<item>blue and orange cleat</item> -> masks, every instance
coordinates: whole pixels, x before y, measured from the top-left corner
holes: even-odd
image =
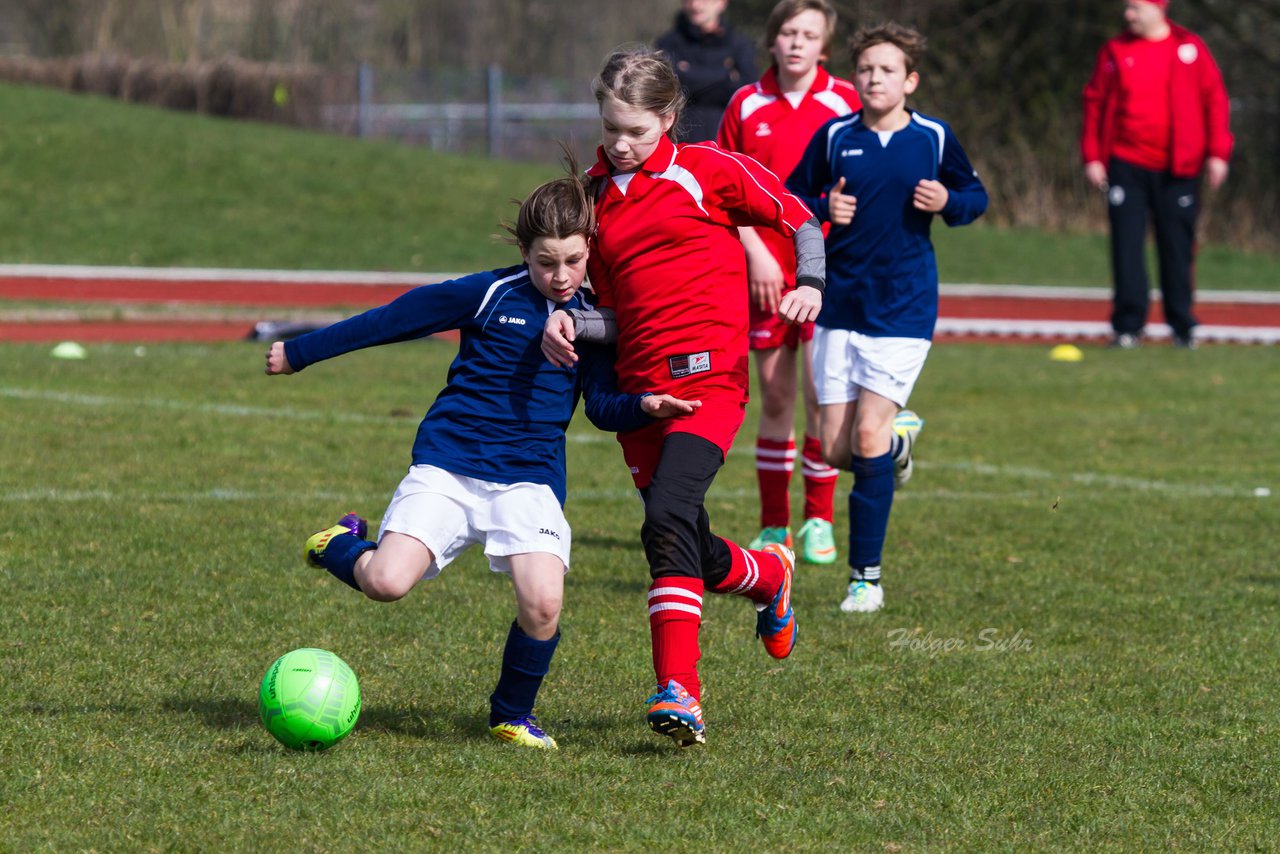
[[[353,534],[359,539],[363,540],[367,539],[367,521],[354,513],[348,513],[342,517],[336,525],[316,533],[309,537],[304,547],[304,560],[310,565],[317,568],[324,568],[323,559],[326,548],[333,537],[343,534]]]
[[[784,575],[782,583],[770,604],[758,612],[756,634],[761,640],[768,654],[777,659],[783,659],[789,656],[795,645],[798,634],[798,627],[791,603],[791,593],[794,563],[794,556],[791,550],[780,544],[772,544],[762,550],[777,557],[783,565]]]
[[[672,738],[680,748],[706,743],[705,728],[700,705],[678,681],[670,680],[666,686],[647,699],[650,706],[646,716],[648,724],[654,732]]]
[[[553,750],[558,749],[557,743],[539,727],[533,715],[525,715],[511,721],[503,722],[490,728],[490,733],[498,740],[520,746]]]

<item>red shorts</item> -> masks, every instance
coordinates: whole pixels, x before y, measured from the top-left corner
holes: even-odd
[[[618,434],[617,438],[636,487],[641,489],[649,485],[660,458],[666,436],[672,433],[689,433],[706,439],[721,448],[723,453],[727,454],[745,417],[745,403],[737,396],[720,398],[703,396],[701,407],[690,415],[657,420],[652,424],[638,430]]]
[[[769,313],[752,304],[750,311],[749,344],[750,350],[768,350],[785,346],[794,350],[799,348],[801,342],[812,341],[814,333],[814,323],[790,324],[781,319],[776,312]]]

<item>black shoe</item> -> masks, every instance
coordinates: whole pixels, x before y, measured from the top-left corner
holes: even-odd
[[[1112,339],[1110,346],[1111,348],[1129,350],[1138,349],[1141,345],[1141,340],[1138,334],[1130,333],[1116,333]]]
[[[1175,348],[1190,350],[1194,350],[1198,349],[1198,342],[1191,333],[1181,335],[1175,333],[1172,338],[1172,343]]]

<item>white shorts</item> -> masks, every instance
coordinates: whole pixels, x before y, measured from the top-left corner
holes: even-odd
[[[492,571],[510,573],[510,555],[526,553],[548,553],[558,556],[568,572],[572,533],[560,505],[550,486],[525,482],[510,484],[491,482],[458,475],[430,465],[414,465],[400,483],[383,518],[378,538],[390,531],[410,536],[426,545],[436,558],[422,578],[431,579],[472,544],[482,544]]]
[[[900,407],[905,407],[932,345],[928,339],[897,337],[872,337],[854,331],[816,326],[813,344],[813,371],[819,405],[847,403],[857,399],[862,388],[893,401]]]

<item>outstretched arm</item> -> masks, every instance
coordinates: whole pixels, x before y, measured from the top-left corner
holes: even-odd
[[[413,288],[386,304],[290,340],[283,344],[282,361],[288,364],[290,373],[303,371],[311,364],[364,348],[421,338],[439,331],[461,328],[474,317],[495,277],[490,272],[440,283]]]
[[[701,407],[699,400],[684,400],[668,394],[637,394],[621,392],[618,388],[614,365],[614,354],[611,347],[580,343],[581,361],[578,366],[580,388],[585,402],[585,411],[591,423],[599,429],[611,432],[624,432],[639,429],[652,423],[654,418],[669,418],[688,414]]]
[[[642,410],[648,415],[654,418],[667,418],[690,413],[701,407],[701,401],[680,399],[668,394],[650,394],[643,397],[640,402]]]
[[[295,373],[286,355],[284,341],[275,341],[266,353],[266,375],[287,375]]]

